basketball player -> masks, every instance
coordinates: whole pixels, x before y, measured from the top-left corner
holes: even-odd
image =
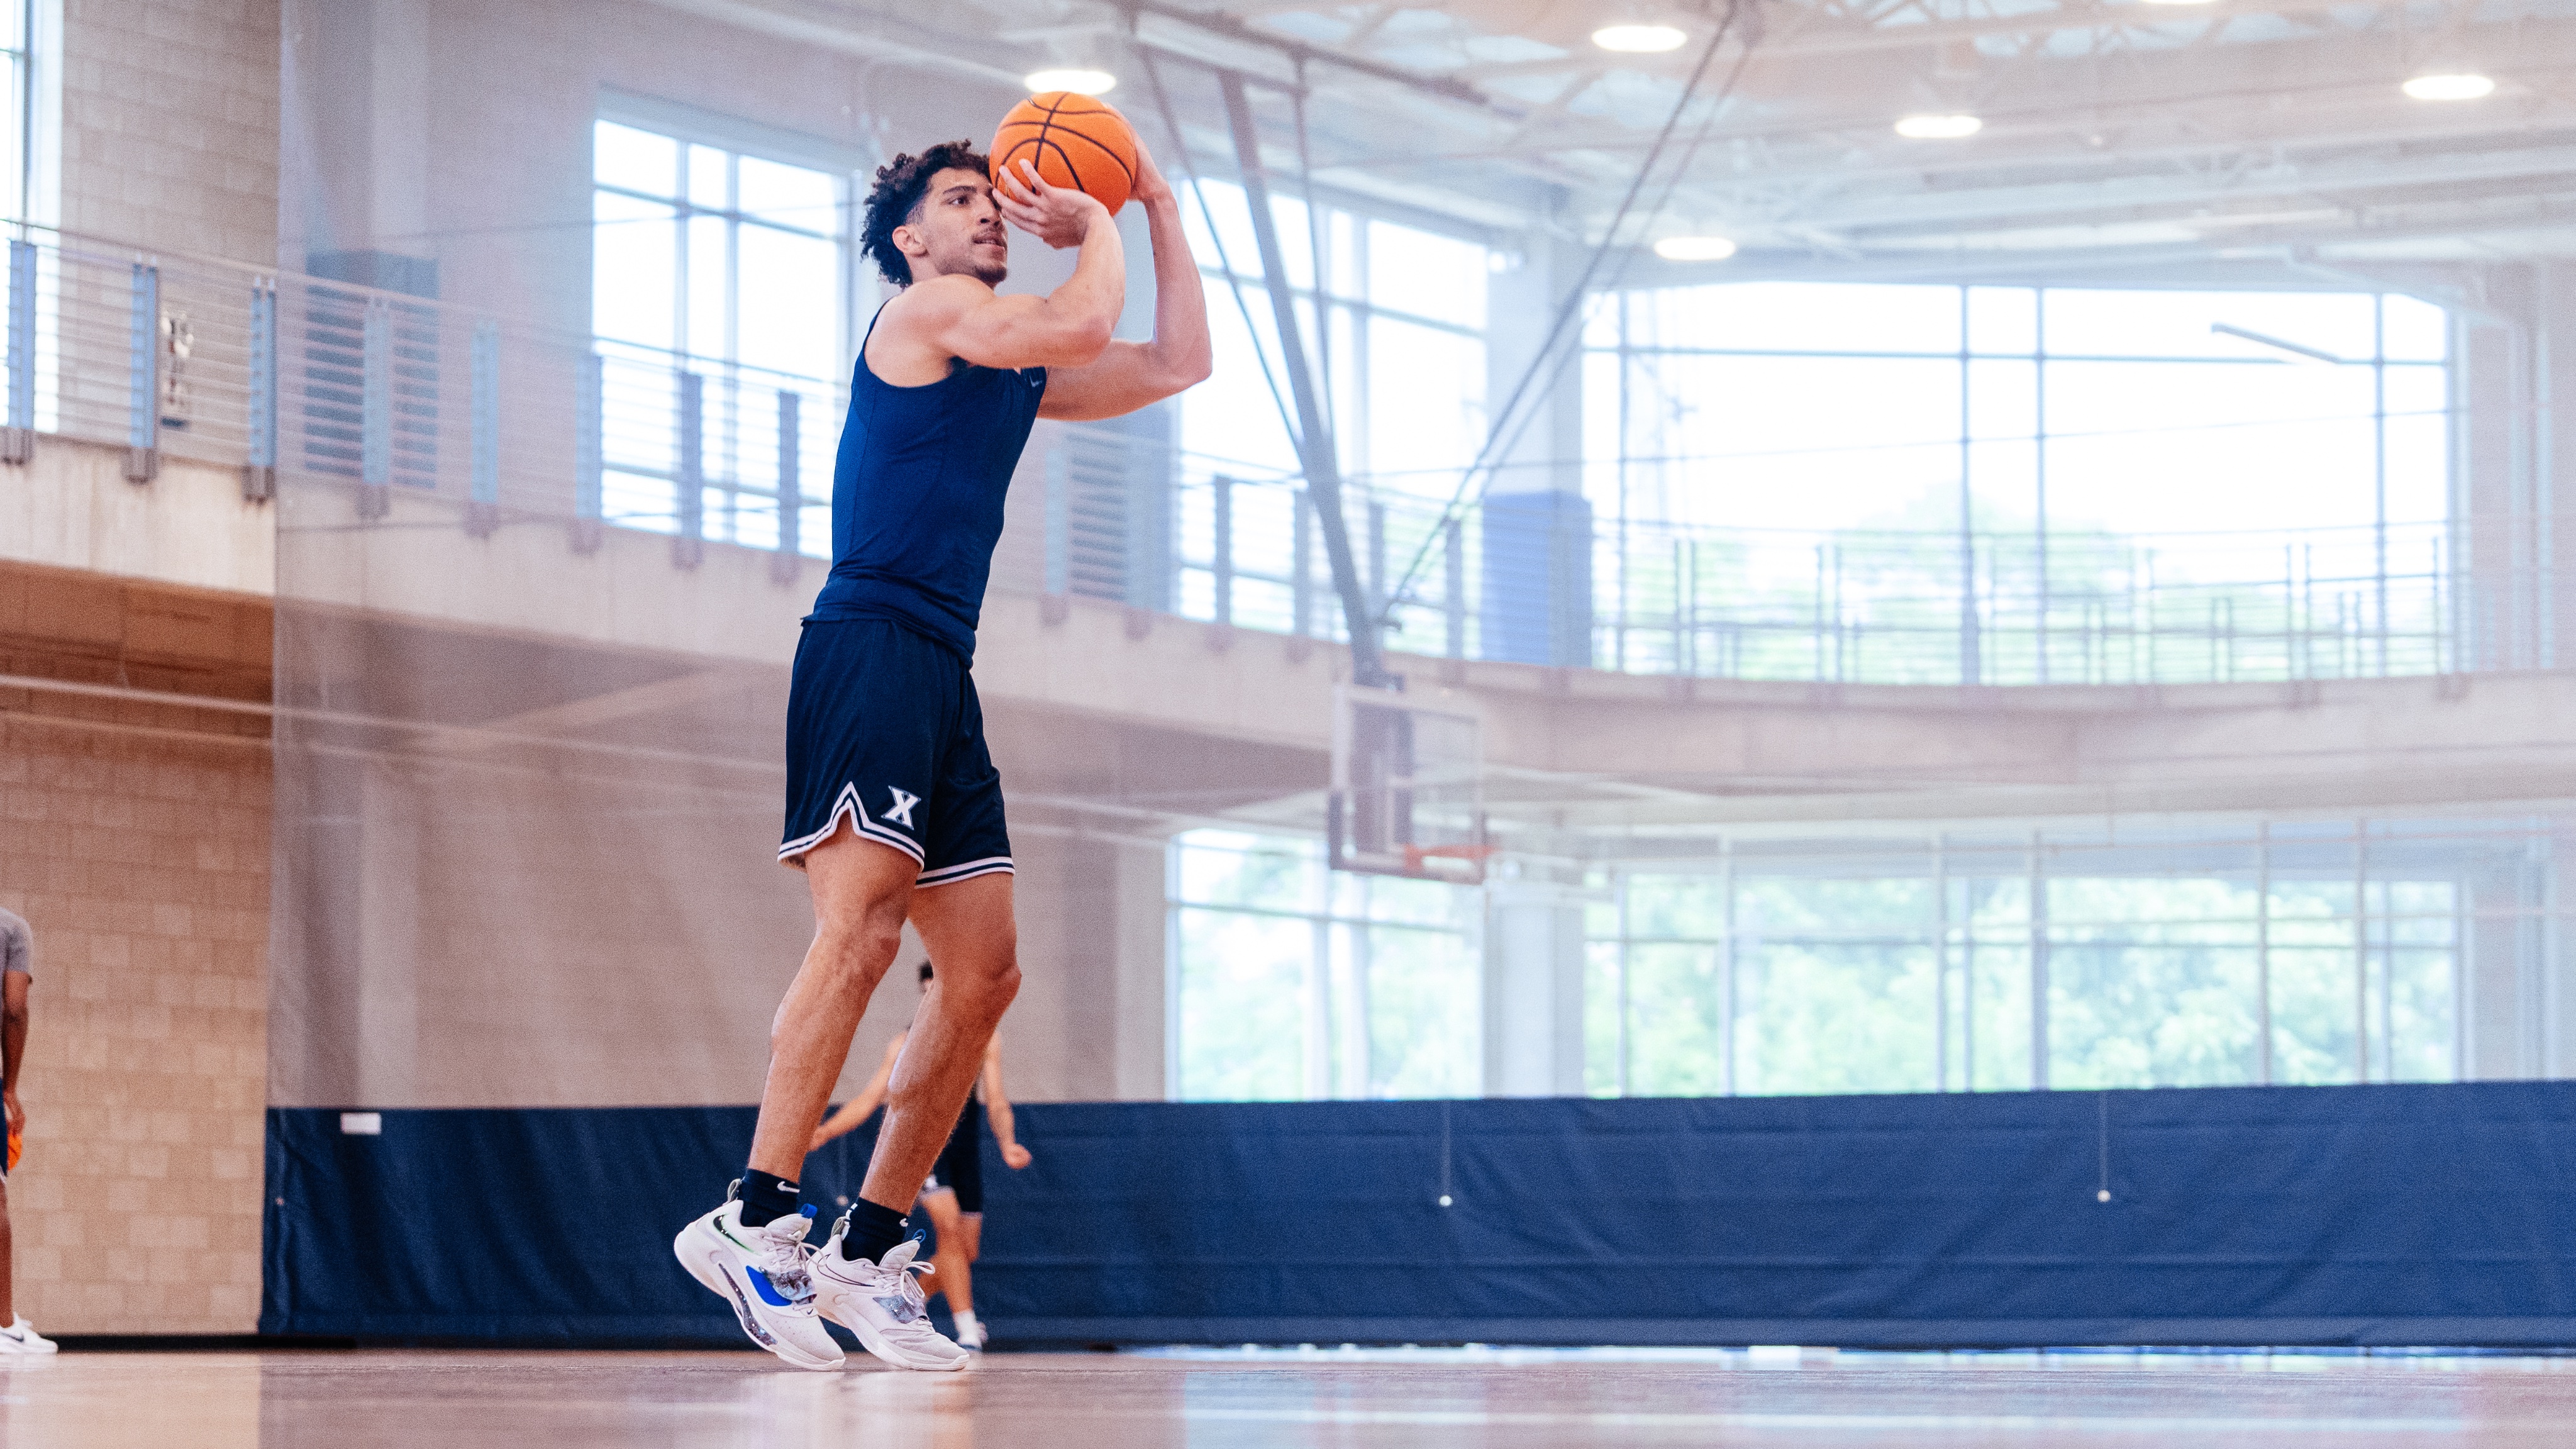
[[[1018,988],[1010,854],[1000,784],[987,750],[969,664],[1006,487],[1035,417],[1099,420],[1175,395],[1208,375],[1211,351],[1200,282],[1171,189],[1140,146],[1133,190],[1151,237],[1156,293],[1151,341],[1112,340],[1124,303],[1124,255],[1111,214],[1088,194],[1044,185],[1032,169],[993,188],[982,156],[959,141],[881,167],[866,206],[865,251],[900,292],[880,309],[861,347],[834,480],[834,566],[804,626],[793,667],[787,731],[787,818],[780,860],[806,870],[818,931],[772,1023],[772,1053],[747,1170],[726,1202],[680,1231],[674,1251],[693,1275],[729,1301],[751,1338],[796,1367],[830,1369],[844,1360],[819,1320],[839,1322],[886,1363],[923,1370],[960,1368],[968,1355],[927,1324],[906,1214],[958,1119],[996,1024]],[[907,918],[939,964],[939,977],[888,1080],[886,1114],[860,1194],[819,1252],[805,1245],[812,1207],[799,1204],[800,1167],[870,996],[893,961]],[[1077,257],[1071,277],[1044,297],[995,293],[1007,270],[1006,221]]]
[[[0,1321],[0,1354],[52,1354],[57,1348],[15,1312],[13,1244],[7,1209],[6,1179],[18,1158],[26,1118],[17,1093],[29,1022],[29,996],[32,978],[32,935],[25,919],[0,907],[0,1108],[5,1108],[7,1144],[5,1157],[0,1157]]]
[[[980,1351],[987,1336],[974,1311],[971,1266],[979,1256],[983,1209],[980,1140],[984,1120],[988,1117],[1004,1163],[1015,1171],[1029,1166],[1033,1154],[1016,1140],[1014,1115],[1003,1083],[999,1035],[987,1044],[980,1083],[981,1099],[971,1093],[920,1194],[919,1205],[929,1213],[937,1245],[925,1294],[945,1294],[955,1321],[959,1347]],[[860,1093],[816,1128],[809,1151],[858,1128],[878,1109],[909,1034],[900,1034],[889,1043],[876,1073]],[[933,964],[925,959],[918,973],[925,1001],[935,978]]]

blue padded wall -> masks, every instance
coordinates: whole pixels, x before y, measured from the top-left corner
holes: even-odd
[[[1020,1124],[1038,1162],[1023,1174],[1003,1170],[987,1142],[988,1216],[978,1306],[1006,1340],[1954,1344],[2196,1343],[2559,1344],[2576,1337],[2576,1084],[2501,1083],[2443,1086],[1697,1100],[1024,1105]],[[272,1111],[265,1331],[370,1337],[573,1342],[740,1342],[725,1308],[670,1261],[668,1237],[736,1172],[752,1123],[748,1108],[385,1112],[382,1137],[341,1137],[335,1112]],[[863,1132],[818,1155],[806,1176],[809,1202],[853,1189],[870,1140]]]

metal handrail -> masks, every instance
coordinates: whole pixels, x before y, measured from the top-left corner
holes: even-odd
[[[2052,535],[2043,567],[2027,535],[1859,529],[1811,532],[1592,519],[1574,494],[1500,495],[1454,519],[1399,479],[1353,478],[1346,506],[1362,581],[1402,653],[1703,677],[1934,684],[2180,683],[2445,673],[2546,663],[2546,649],[2498,621],[2543,616],[2555,582],[2544,564],[2486,565],[2448,523],[2166,536]],[[696,568],[712,546],[765,550],[779,585],[797,584],[828,541],[828,472],[846,403],[846,383],[641,347],[369,286],[22,226],[8,249],[5,418],[0,460],[26,462],[40,433],[122,447],[126,478],[149,485],[165,456],[241,468],[246,497],[273,498],[282,474],[303,488],[344,491],[358,520],[385,518],[396,498],[443,505],[469,537],[507,527],[564,526],[570,551],[588,552],[611,526],[670,535],[675,567]],[[992,583],[1001,592],[1095,598],[1214,623],[1327,639],[1347,638],[1301,480],[1193,453],[1137,427],[1043,425],[1015,480]],[[1391,563],[1431,558],[1402,599],[1384,599]]]

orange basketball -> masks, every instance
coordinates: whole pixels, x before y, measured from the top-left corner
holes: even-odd
[[[1094,97],[1066,91],[1035,94],[1015,105],[1002,121],[988,154],[996,181],[1006,168],[1016,177],[1023,157],[1034,162],[1040,177],[1050,185],[1077,188],[1097,199],[1113,214],[1123,206],[1131,193],[1137,162],[1138,143],[1134,132],[1119,111]]]

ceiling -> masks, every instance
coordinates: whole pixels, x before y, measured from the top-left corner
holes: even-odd
[[[1968,274],[2251,258],[2321,264],[2490,261],[2576,252],[2576,0],[2395,4],[2236,0],[2187,5],[2128,0],[1451,0],[1444,4],[1319,4],[1309,0],[964,0],[929,19],[889,0],[664,0],[703,14],[839,34],[871,50],[1005,78],[1049,62],[1099,65],[1122,77],[1116,100],[1157,139],[1158,78],[1203,174],[1229,174],[1234,160],[1211,67],[1249,76],[1271,168],[1293,177],[1301,159],[1292,97],[1301,100],[1314,184],[1505,232],[1538,227],[1583,248],[1600,244],[1633,187],[1637,196],[1615,240],[1633,245],[1676,233],[1722,233],[1740,244],[1735,271]],[[1610,19],[1671,23],[1689,40],[1663,55],[1613,55],[1588,38]],[[2484,100],[2409,100],[2399,83],[2426,70],[2483,72],[2499,84]],[[1965,140],[1905,140],[1891,123],[1925,112],[1976,114],[1984,128]],[[1672,133],[1642,186],[1638,174],[1669,122]],[[1627,274],[1660,279],[1673,267],[1647,259]]]

